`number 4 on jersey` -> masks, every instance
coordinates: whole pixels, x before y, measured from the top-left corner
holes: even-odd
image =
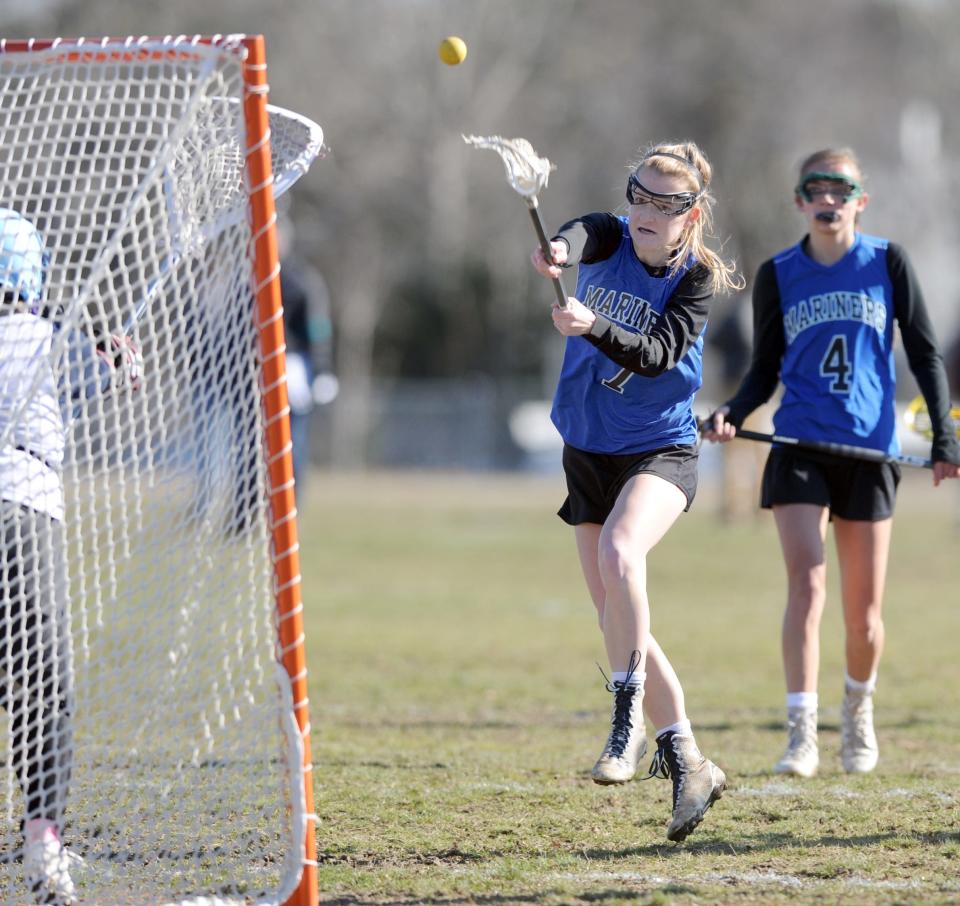
[[[820,364],[820,375],[831,380],[829,391],[836,393],[847,393],[851,388],[851,375],[853,367],[848,354],[846,335],[838,334],[832,338]]]

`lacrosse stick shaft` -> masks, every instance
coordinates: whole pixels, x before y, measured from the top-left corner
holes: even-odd
[[[536,204],[528,204],[528,209],[539,239],[540,246],[547,262],[553,262],[553,257],[549,242],[546,236]],[[567,296],[562,277],[550,278],[556,294],[558,306],[565,309],[567,302]]]
[[[908,455],[890,455],[882,451],[837,443],[804,440],[776,434],[770,434],[741,429],[736,432],[735,438],[773,444],[775,443],[802,449],[826,453],[843,457],[881,463],[887,462],[919,468],[932,468],[932,461],[920,457]]]

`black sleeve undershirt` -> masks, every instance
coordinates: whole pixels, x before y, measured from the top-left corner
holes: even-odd
[[[730,410],[727,418],[738,430],[749,414],[770,399],[778,386],[781,363],[786,347],[779,292],[774,265],[772,259],[762,264],[757,273],[752,292],[753,322],[753,352],[750,366],[733,398],[726,403]]]
[[[590,332],[583,337],[618,365],[642,376],[655,377],[676,366],[696,342],[707,322],[712,294],[710,271],[703,265],[698,263],[685,273],[678,283],[653,327],[647,333],[639,334],[626,330],[601,314],[595,313],[596,320]],[[568,248],[567,266],[579,263],[594,263],[610,257],[619,247],[623,237],[621,221],[610,213],[593,213],[564,224],[554,238],[564,241]],[[651,268],[643,265],[653,277],[667,276],[667,268]]]
[[[945,369],[917,277],[903,249],[895,243],[890,243],[887,252],[887,266],[893,289],[893,313],[898,323],[908,363],[927,404],[933,431],[932,460],[960,464],[960,449],[950,411],[950,395]],[[751,365],[734,397],[726,403],[729,408],[728,420],[738,429],[752,411],[770,399],[777,387],[782,358],[786,348],[779,291],[773,261],[769,260],[760,267],[754,284],[753,301],[754,339]]]
[[[898,323],[908,364],[927,405],[933,434],[931,460],[960,464],[960,446],[957,441],[956,430],[950,415],[950,393],[944,364],[917,277],[904,250],[898,244],[890,243],[887,252],[887,268],[893,286],[894,314]]]

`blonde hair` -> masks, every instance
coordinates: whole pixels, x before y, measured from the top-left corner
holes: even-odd
[[[736,262],[724,260],[706,244],[707,238],[714,238],[712,212],[715,199],[709,191],[712,175],[712,167],[704,154],[693,141],[652,144],[642,151],[640,157],[629,164],[629,172],[633,173],[642,165],[665,175],[686,180],[691,190],[701,194],[693,207],[700,210],[699,218],[688,223],[680,242],[670,255],[669,264],[672,274],[676,272],[690,256],[707,268],[711,277],[711,289],[712,293],[739,291],[745,287],[745,280],[736,273]]]

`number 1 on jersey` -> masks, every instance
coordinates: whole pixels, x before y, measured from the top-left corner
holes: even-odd
[[[848,393],[851,387],[850,377],[853,369],[848,353],[846,335],[838,334],[832,338],[820,364],[820,375],[831,380],[830,391],[837,393]]]

